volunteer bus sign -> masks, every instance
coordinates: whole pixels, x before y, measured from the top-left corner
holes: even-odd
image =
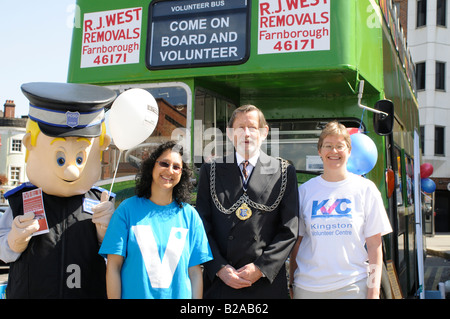
[[[248,58],[249,46],[249,7],[248,0],[225,0],[217,1],[175,0],[151,2],[149,10],[149,22],[147,56],[146,60],[148,69],[159,69],[217,65],[238,64],[245,62]]]

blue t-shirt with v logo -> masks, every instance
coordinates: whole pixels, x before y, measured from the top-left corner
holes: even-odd
[[[184,203],[182,209],[174,202],[166,206],[158,206],[148,199],[135,196],[124,201],[113,214],[99,253],[104,257],[108,254],[114,254],[124,256],[124,261],[121,272],[122,288],[122,298],[140,299],[149,298],[187,299],[192,297],[191,286],[187,268],[212,260],[212,254],[207,239],[203,224],[196,210],[191,205]]]

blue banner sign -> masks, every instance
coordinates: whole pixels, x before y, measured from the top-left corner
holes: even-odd
[[[186,67],[237,64],[243,63],[248,59],[249,45],[249,0],[222,0],[218,1],[204,0],[171,0],[151,2],[149,12],[149,25],[147,51],[147,65],[149,69],[181,68]]]

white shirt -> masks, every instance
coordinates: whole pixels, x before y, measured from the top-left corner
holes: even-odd
[[[248,159],[249,163],[249,164],[247,167],[248,178],[249,176],[250,178],[253,168],[255,167],[259,157],[260,153],[259,150],[254,156]],[[245,160],[245,158],[240,155],[240,154],[236,152],[236,156],[237,164],[239,167],[241,171],[242,176],[244,177],[242,172],[243,164]]]
[[[303,289],[315,292],[324,292],[336,290],[358,281],[367,277],[368,267],[367,263],[368,255],[365,246],[365,239],[380,233],[384,235],[393,232],[379,191],[373,182],[360,176],[350,173],[347,179],[337,182],[327,182],[320,176],[313,178],[299,187],[299,199],[300,203],[299,218],[299,236],[303,237],[296,259],[298,267],[294,275],[294,285]]]

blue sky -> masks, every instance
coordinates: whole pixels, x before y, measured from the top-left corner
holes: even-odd
[[[22,93],[20,89],[21,84],[29,82],[45,81],[54,82],[66,82],[71,42],[75,0],[23,0],[21,1],[1,1],[0,8],[0,107],[1,111],[6,100],[14,100],[16,107],[16,117],[28,114],[28,101]]]

